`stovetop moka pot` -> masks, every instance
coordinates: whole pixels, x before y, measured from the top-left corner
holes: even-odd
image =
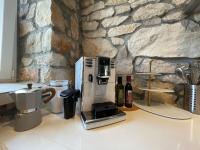
[[[55,96],[56,92],[54,88],[32,88],[32,84],[28,84],[28,88],[23,89],[10,93],[10,95],[14,98],[15,104],[16,102],[17,113],[15,117],[15,124],[14,122],[15,130],[18,131],[24,131],[32,128],[40,124],[42,119],[42,117],[40,109],[42,105],[42,103],[47,103]]]

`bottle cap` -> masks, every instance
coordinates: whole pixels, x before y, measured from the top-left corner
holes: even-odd
[[[131,76],[127,76],[127,82],[131,82]]]

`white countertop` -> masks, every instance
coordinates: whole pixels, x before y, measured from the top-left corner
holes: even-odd
[[[11,126],[5,125],[4,127],[0,127],[0,142],[6,145],[9,150],[200,150],[200,116],[194,115],[193,119],[187,120],[174,120],[158,116],[145,112],[141,110],[131,112],[127,112],[127,120],[119,123],[96,129],[91,130],[87,130],[83,129],[82,125],[78,116],[73,119],[67,120],[63,119],[63,115],[58,115],[50,114],[43,116],[43,122],[37,127],[31,130],[23,132],[15,132]]]

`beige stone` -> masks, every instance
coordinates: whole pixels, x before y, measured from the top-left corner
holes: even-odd
[[[110,6],[117,5],[118,5],[126,3],[128,0],[108,0],[106,3],[106,5],[112,5]]]
[[[76,4],[76,0],[63,0],[64,4],[70,9],[72,10],[76,10],[77,9],[76,6],[77,8]]]
[[[136,29],[136,28],[140,26],[141,25],[137,23],[137,25],[135,22],[134,24],[124,25],[119,26],[117,27],[111,28],[108,32],[108,37],[111,37],[118,36],[134,32]]]
[[[26,19],[32,19],[35,15],[36,3],[34,3],[30,5],[28,13],[26,17]]]
[[[150,4],[140,8],[136,10],[132,17],[133,17],[133,20],[136,21],[144,20],[149,19],[154,17],[163,15],[163,14],[168,12],[170,10],[174,8],[174,6],[170,4],[164,3],[157,3],[155,4]]]
[[[104,8],[105,6],[103,1],[100,1],[98,2],[93,5],[89,6],[89,7],[84,9],[81,11],[81,15],[88,15],[93,12]]]
[[[36,64],[39,65],[49,65],[55,67],[66,67],[67,63],[66,62],[66,58],[62,55],[58,53],[54,53],[50,52],[51,53],[46,53],[35,57]]]
[[[19,71],[19,80],[22,81],[31,81],[38,82],[39,80],[39,72],[37,68],[29,67],[25,67],[27,68],[20,68]]]
[[[121,38],[113,37],[112,39],[111,37],[112,44],[115,45],[123,45],[124,44],[124,40]]]
[[[35,29],[32,22],[28,21],[20,21],[20,37],[22,37],[35,30]]]
[[[68,27],[68,23],[65,18],[64,18],[61,10],[57,4],[53,1],[52,4],[51,11],[52,9],[52,14],[51,18],[52,24],[56,29],[57,30],[61,31],[61,32],[65,33],[65,31]]]
[[[74,81],[74,69],[69,67],[68,67],[64,69],[60,69],[48,67],[49,68],[41,68],[40,74],[41,82],[43,82],[43,83],[48,81],[51,80],[66,80],[66,79],[70,81]]]
[[[51,28],[49,28],[49,29],[44,32],[43,31],[42,40],[42,51],[45,51],[46,52],[51,50],[51,48],[52,34],[53,32]]]
[[[178,6],[185,5],[189,4],[192,0],[172,0],[172,3]]]
[[[79,24],[78,19],[76,15],[72,15],[71,18],[71,27],[72,37],[74,40],[78,40],[79,38]]]
[[[96,39],[84,39],[82,43],[83,49],[83,55],[86,56],[104,56],[114,58],[116,55],[118,51],[115,47],[113,47],[111,43],[106,39],[102,38],[98,38]]]
[[[165,93],[151,92],[151,99],[154,101],[165,103],[170,104],[175,104],[175,100],[177,99],[177,96],[173,95],[174,94]]]
[[[66,37],[66,35],[55,33],[57,32],[53,32],[52,36],[52,40],[51,42],[52,48],[54,48],[56,52],[63,54],[69,53],[70,50],[72,50],[72,41]]]
[[[120,5],[115,7],[115,11],[117,15],[120,14],[130,12],[131,8],[129,4],[124,4],[126,5]]]
[[[93,4],[94,4],[94,0],[82,0],[80,1],[81,7],[81,8],[85,8]]]
[[[85,21],[86,22],[82,22],[82,30],[85,31],[91,31],[96,30],[99,24],[97,21],[93,21],[89,22]]]
[[[148,3],[151,2],[160,2],[160,0],[130,0],[127,2],[131,3],[131,8],[134,9],[138,8],[138,7]]]
[[[141,23],[145,26],[148,26],[157,25],[162,23],[161,18],[157,17],[152,18],[147,20],[145,20]]]
[[[42,52],[41,45],[41,33],[33,33],[35,34],[30,34],[27,38],[25,45],[25,52],[29,54],[34,53],[38,53]]]
[[[180,23],[170,24],[164,24],[160,26],[149,28],[145,28],[141,29],[134,33],[128,42],[128,49],[130,53],[133,57],[138,56],[142,56],[173,57],[192,57],[190,58],[199,57],[200,55],[200,32],[195,32],[194,27],[194,23],[187,22],[187,25],[184,25],[184,22],[178,22]],[[200,28],[199,26],[195,26],[196,30]]]
[[[124,21],[128,19],[129,16],[114,16],[116,17],[112,17],[104,19],[102,22],[103,27],[105,27],[105,28],[119,25],[124,22]]]
[[[162,21],[166,22],[170,22],[179,21],[185,17],[184,13],[181,11],[176,11],[174,12],[168,13],[167,15],[162,18]]]
[[[106,30],[101,28],[100,28],[95,31],[88,32],[83,34],[85,36],[83,37],[92,38],[105,37],[106,37]]]
[[[37,4],[36,10],[35,23],[40,27],[46,26],[51,24],[51,0],[45,0],[43,1],[39,1]]]
[[[22,65],[25,67],[29,66],[33,63],[33,59],[29,57],[23,57],[21,60]]]
[[[114,10],[111,6],[111,8],[106,8],[108,9],[101,10],[94,12],[90,15],[90,20],[101,20],[105,18],[110,17],[114,15]]]

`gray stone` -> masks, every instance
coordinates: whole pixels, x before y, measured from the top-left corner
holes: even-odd
[[[167,14],[167,15],[162,18],[162,21],[165,22],[174,22],[182,20],[185,16],[182,11],[174,11],[176,12],[171,12]]]
[[[117,27],[111,28],[108,32],[108,37],[111,37],[118,36],[134,32],[136,29],[136,28],[140,26],[141,25],[137,23],[137,25],[135,22],[134,24],[124,25],[119,26]]]
[[[51,28],[50,28],[44,32],[42,36],[42,51],[46,51],[44,52],[49,51],[51,50],[51,44],[52,32],[53,32]]]
[[[114,16],[116,17],[112,17],[104,19],[102,22],[103,27],[105,27],[105,28],[119,25],[124,22],[124,21],[128,19],[129,16]]]
[[[115,45],[123,45],[124,44],[124,40],[121,38],[113,37],[112,39],[111,37],[112,44]]]
[[[127,2],[131,3],[131,8],[134,9],[135,9],[142,5],[146,4],[150,2],[160,2],[160,0],[130,0]]]
[[[105,18],[113,16],[114,14],[115,13],[113,8],[111,7],[112,8],[103,9],[105,10],[100,10],[95,12],[90,15],[90,20],[101,20]]]
[[[95,21],[90,21],[92,22],[82,22],[82,30],[85,31],[91,31],[96,30],[99,24],[99,23]]]
[[[130,12],[131,8],[130,5],[126,4],[124,5],[120,5],[115,7],[115,9],[116,15],[124,13]]]
[[[162,24],[161,23],[161,18],[157,17],[152,18],[147,20],[145,20],[141,23],[145,26],[149,26]]]
[[[22,65],[25,67],[30,66],[32,64],[33,60],[32,58],[23,57],[21,60]]]
[[[35,57],[35,60],[37,65],[44,65],[42,66],[48,65],[54,67],[66,67],[67,63],[66,62],[66,58],[62,55],[57,53],[53,53],[51,52],[49,53],[43,54],[39,56]]]
[[[200,32],[192,32],[190,29],[186,30],[186,28],[191,25],[186,26],[181,22],[173,24],[164,24],[160,26],[149,28],[142,28],[132,35],[128,42],[128,49],[130,53],[133,57],[138,56],[149,56],[168,57],[189,57],[193,58],[198,57],[200,56]]]
[[[116,61],[116,74],[122,74],[127,75],[128,74],[132,74],[133,67],[132,62],[132,58],[130,57],[126,57],[128,58],[121,59],[120,61]]]
[[[102,28],[100,28],[95,31],[84,33],[83,32],[84,37],[91,38],[105,37],[106,37],[106,30]]]
[[[30,34],[27,38],[27,40],[25,44],[25,52],[29,54],[35,53],[39,53],[42,52],[41,45],[41,33],[33,33],[35,34]]]
[[[144,20],[152,18],[158,16],[160,16],[166,13],[170,10],[174,8],[174,6],[170,4],[164,3],[157,3],[155,4],[149,4],[136,10],[132,17],[133,17],[133,20],[136,21]]]
[[[35,23],[40,27],[46,26],[51,24],[51,0],[45,0],[43,1],[39,1],[37,4],[36,10]]]
[[[35,30],[35,29],[32,22],[28,21],[21,21],[20,24],[20,37],[22,37]]]
[[[20,0],[20,4],[25,5],[23,4],[27,4],[27,0]]]
[[[103,1],[100,1],[98,2],[93,5],[89,6],[89,7],[84,9],[81,11],[81,15],[88,15],[93,12],[104,8],[105,6]]]
[[[77,8],[76,4],[76,0],[63,0],[64,4],[70,9],[72,10],[76,10],[77,9],[76,6]]]
[[[27,5],[20,6],[18,14],[19,17],[23,17],[27,15],[29,8],[29,4],[25,4]]]
[[[121,46],[119,49],[116,59],[117,62],[121,62],[123,59],[127,59],[128,56],[126,46]],[[131,64],[131,66],[132,66],[132,65]],[[123,69],[122,68],[122,70],[123,70]]]
[[[113,47],[111,43],[106,39],[102,38],[99,38],[95,39],[85,39],[82,41],[83,51],[83,55],[86,56],[93,56],[91,57],[98,56],[104,56],[114,58],[116,55],[118,51],[115,47]]]
[[[128,0],[108,0],[106,3],[106,5],[113,6],[114,5],[118,5],[126,3]]]
[[[175,84],[181,84],[185,83],[183,80],[176,75],[174,74],[175,75],[170,75],[158,76],[157,79],[158,79],[162,82],[167,82]]]
[[[193,17],[195,21],[200,22],[200,13],[196,14],[194,14]]]
[[[34,3],[30,5],[28,13],[26,17],[26,19],[32,19],[35,15],[36,3]]]

